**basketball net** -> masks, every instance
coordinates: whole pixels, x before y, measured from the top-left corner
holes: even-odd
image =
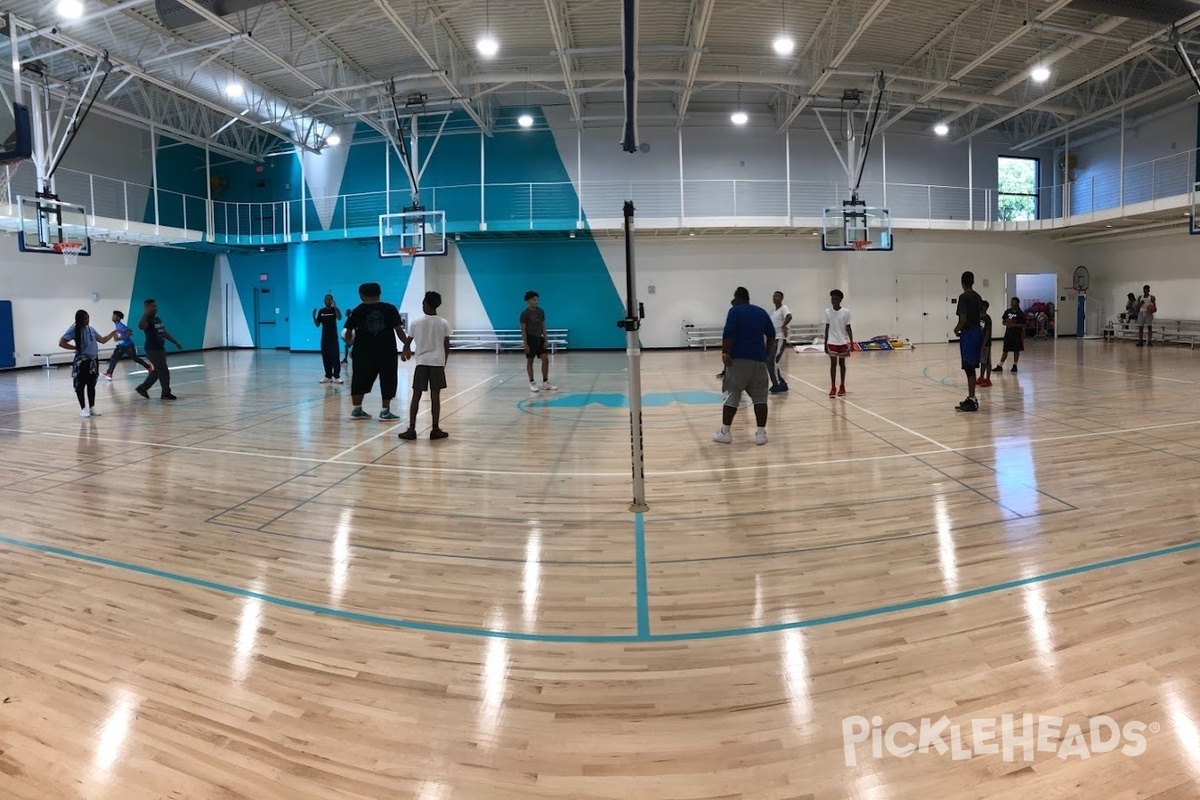
[[[74,265],[78,263],[78,258],[84,247],[83,243],[79,242],[68,242],[57,242],[52,246],[55,252],[63,256],[65,265]]]
[[[856,240],[852,242],[852,247],[857,251],[863,251],[867,249],[871,244],[871,240]]]
[[[411,266],[414,264],[416,256],[418,252],[418,248],[414,247],[402,247],[399,252],[400,252],[401,263],[406,266]]]

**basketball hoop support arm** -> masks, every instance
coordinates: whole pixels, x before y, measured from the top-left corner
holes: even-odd
[[[623,208],[626,272],[626,316],[616,324],[626,332],[629,382],[629,396],[633,501],[628,509],[632,512],[643,512],[648,510],[645,493],[643,436],[642,429],[642,396],[640,362],[641,354],[639,338],[640,323],[645,311],[637,300],[634,246],[634,224],[635,208],[632,201],[625,201]]]

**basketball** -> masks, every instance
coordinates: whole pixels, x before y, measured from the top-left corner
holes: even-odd
[[[1156,313],[1157,309],[1155,303],[1149,303],[1146,307],[1146,311],[1151,314]]]

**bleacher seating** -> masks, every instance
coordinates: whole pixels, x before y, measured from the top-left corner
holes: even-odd
[[[1200,338],[1200,320],[1156,318],[1152,326],[1152,338],[1157,343],[1167,343],[1186,344],[1193,349]],[[1118,339],[1138,339],[1139,327],[1135,321],[1123,322],[1118,319],[1109,321],[1104,332],[1107,338]]]
[[[698,347],[706,351],[708,347],[715,347],[720,345],[724,328],[722,324],[691,325],[684,326],[683,330],[685,342],[688,347]],[[824,323],[798,323],[793,320],[789,327],[788,339],[792,344],[803,343],[809,343],[824,334]]]
[[[480,330],[456,329],[451,332],[450,339],[451,350],[491,350],[498,353],[504,350],[523,350],[522,337],[520,329],[504,330]],[[547,329],[547,345],[551,354],[555,354],[559,350],[565,350],[568,346],[568,329],[564,328]]]

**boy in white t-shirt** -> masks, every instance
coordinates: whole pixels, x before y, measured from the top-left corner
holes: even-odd
[[[826,324],[825,333],[826,351],[830,358],[831,387],[829,397],[845,396],[846,358],[850,355],[853,338],[851,327],[851,316],[849,310],[840,306],[845,294],[840,290],[835,288],[830,294],[832,307],[825,310]],[[837,383],[839,365],[841,382]]]
[[[425,294],[422,308],[425,315],[412,324],[409,338],[405,339],[405,347],[401,359],[415,358],[416,364],[413,378],[409,428],[397,436],[404,440],[414,440],[418,437],[415,430],[421,397],[424,391],[429,390],[431,397],[431,413],[433,426],[429,436],[432,441],[447,438],[448,434],[440,428],[440,393],[447,385],[445,367],[449,356],[451,327],[449,321],[435,314],[443,301],[441,295],[433,290]]]

